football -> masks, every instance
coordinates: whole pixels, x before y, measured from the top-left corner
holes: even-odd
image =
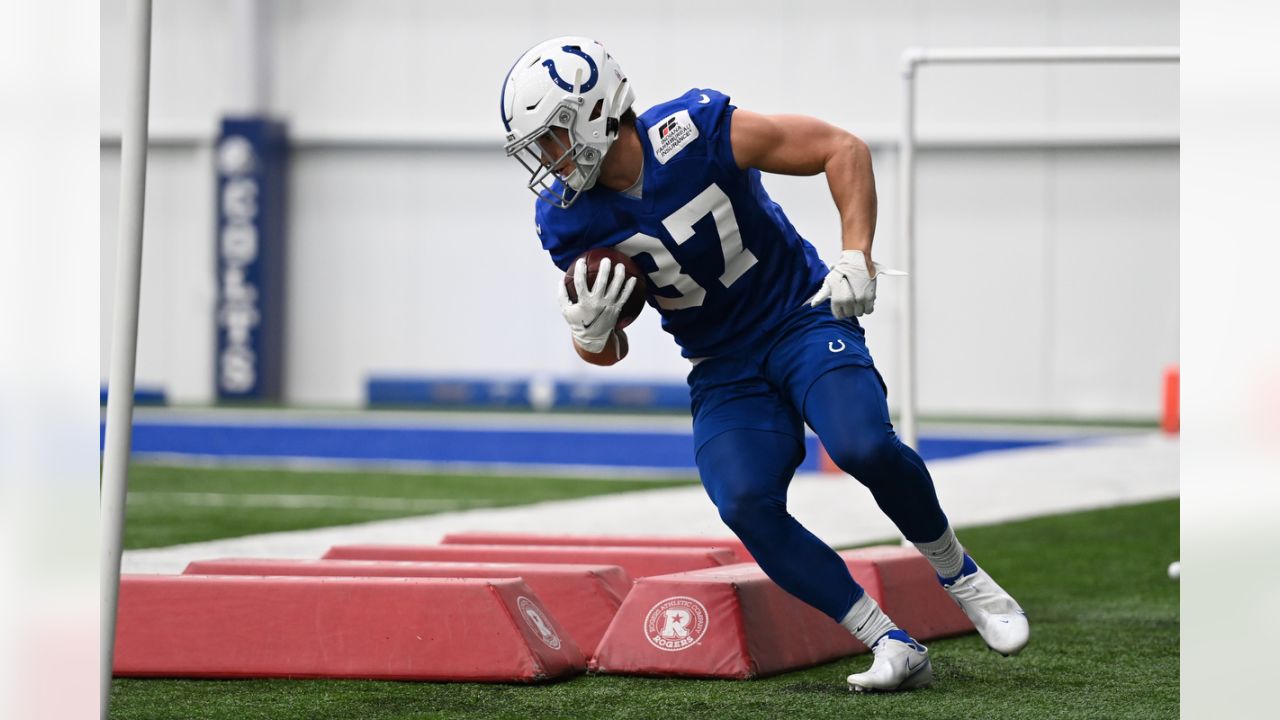
[[[612,248],[595,248],[574,259],[563,279],[571,300],[578,301],[574,279],[574,269],[579,259],[585,259],[587,263],[587,286],[593,288],[601,260],[607,258],[614,264],[622,264],[626,269],[627,276],[637,278],[637,283],[631,295],[625,303],[619,316],[616,328],[621,329],[632,323],[638,316],[645,306],[646,288],[646,276],[630,257]]]

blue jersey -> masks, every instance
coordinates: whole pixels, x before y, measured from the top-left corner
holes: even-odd
[[[632,257],[648,276],[648,302],[661,314],[663,329],[673,335],[685,357],[713,357],[743,349],[776,328],[818,290],[828,270],[812,245],[802,238],[762,186],[759,170],[737,168],[729,139],[733,108],[727,96],[710,89],[695,89],[672,101],[655,106],[637,118],[636,127],[644,155],[642,195],[638,198],[597,185],[564,210],[538,202],[536,221],[542,244],[558,267],[566,271],[576,257],[592,248],[612,247]]]

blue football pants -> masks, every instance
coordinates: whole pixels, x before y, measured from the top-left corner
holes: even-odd
[[[697,463],[703,483],[722,519],[750,551],[767,575],[785,590],[840,622],[863,593],[836,552],[806,529],[786,511],[786,491],[805,451],[794,435],[762,429],[730,429],[707,440],[698,452]],[[909,541],[926,542],[938,539],[948,526],[929,474],[918,454],[900,441],[891,427],[883,384],[873,367],[849,365],[826,372],[814,382],[804,400],[803,416],[837,465],[869,488],[876,502]]]

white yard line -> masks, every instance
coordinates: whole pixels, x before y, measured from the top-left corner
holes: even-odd
[[[296,558],[319,558],[331,545],[343,543],[436,543],[448,532],[467,530],[497,530],[534,532],[725,536],[729,534],[700,487],[692,487],[632,492],[506,508],[479,509],[303,531],[283,532],[160,548],[125,552],[123,563],[125,572],[180,572],[192,559],[228,556]],[[1178,496],[1178,440],[1159,434],[1141,434],[1080,443],[988,453],[930,463],[930,469],[951,522],[957,528],[1077,510],[1099,508]],[[798,475],[790,490],[789,507],[793,515],[829,544],[843,546],[896,536],[896,529],[877,509],[868,492],[849,477],[817,474]]]
[[[323,477],[323,473],[344,472],[375,472],[413,474],[440,473],[500,475],[533,478],[579,478],[622,481],[647,480],[696,479],[696,470],[692,468],[625,467],[600,465],[538,464],[491,462],[435,461],[368,459],[246,456],[172,453],[133,452],[133,461],[157,465],[222,468],[233,466],[248,469],[284,469],[294,471],[312,471]]]
[[[165,492],[133,491],[128,493],[128,503],[132,505],[240,508],[318,509],[348,509],[431,512],[491,505],[485,501],[444,498],[399,498],[332,495],[191,492]]]

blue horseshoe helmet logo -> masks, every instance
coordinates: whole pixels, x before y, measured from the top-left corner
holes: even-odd
[[[589,91],[596,85],[599,76],[598,67],[591,57],[583,51],[579,46],[567,45],[560,48],[565,52],[578,56],[586,61],[590,69],[590,76],[579,90],[584,93]],[[541,65],[547,67],[552,80],[559,88],[571,93],[574,89],[572,84],[564,80],[559,74],[552,59],[547,59]]]

